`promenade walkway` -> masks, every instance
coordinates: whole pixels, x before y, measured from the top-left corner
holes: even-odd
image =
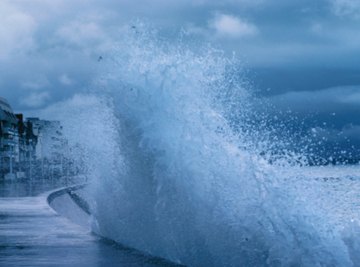
[[[45,266],[84,266],[88,267],[97,266],[124,266],[128,267],[137,266],[173,266],[161,260],[144,255],[136,251],[122,247],[106,241],[90,233],[90,231],[57,214],[52,208],[48,206],[46,199],[46,195],[31,197],[0,197],[0,266],[9,267],[32,266],[36,267]]]

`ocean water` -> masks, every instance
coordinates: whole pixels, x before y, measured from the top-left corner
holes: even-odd
[[[157,32],[140,24],[123,30],[119,41],[99,65],[99,74],[88,94],[76,96],[47,110],[47,114],[56,113],[62,121],[69,141],[82,147],[81,160],[86,163],[92,195],[93,231],[127,246],[189,266],[360,266],[359,190],[360,184],[359,166],[345,167],[308,167],[305,156],[285,149],[292,138],[287,134],[275,140],[271,137],[271,129],[266,129],[266,116],[257,113],[253,103],[259,103],[252,94],[250,85],[241,74],[243,70],[236,58],[229,58],[222,52],[203,44],[186,45],[181,39],[172,42],[160,37]]]

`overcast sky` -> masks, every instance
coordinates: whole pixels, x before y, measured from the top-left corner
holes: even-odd
[[[110,50],[122,27],[139,18],[150,22],[170,38],[174,32],[182,31],[199,40],[210,43],[230,54],[234,51],[250,71],[249,75],[259,95],[267,97],[280,107],[292,107],[300,112],[310,112],[300,100],[312,99],[312,112],[334,121],[333,125],[340,129],[353,125],[360,128],[360,77],[360,1],[356,0],[203,0],[141,0],[104,0],[0,0],[0,95],[8,99],[16,111],[39,109],[68,98],[74,94],[86,90],[94,76],[99,56]],[[342,114],[339,119],[328,114]]]

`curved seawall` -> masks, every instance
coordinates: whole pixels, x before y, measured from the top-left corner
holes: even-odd
[[[85,188],[86,184],[77,185],[68,187],[61,188],[57,190],[50,192],[47,197],[47,201],[50,206],[59,214],[67,218],[71,221],[81,226],[90,231],[90,211],[87,202],[76,193],[74,192]]]
[[[102,254],[98,260],[100,262],[105,261],[99,266],[167,266],[178,266],[163,259],[149,255],[147,255],[137,250],[127,247],[125,247],[111,240],[103,238],[92,233],[91,232],[91,218],[89,206],[86,199],[82,196],[81,191],[84,191],[87,184],[81,184],[62,188],[48,193],[46,199],[49,205],[59,214],[65,217],[71,222],[81,226],[83,230],[87,231],[88,235],[94,238],[95,244],[97,246],[106,254],[106,259],[102,258]]]

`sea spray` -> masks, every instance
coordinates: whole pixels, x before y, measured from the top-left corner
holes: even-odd
[[[237,75],[236,61],[226,58],[220,51],[204,46],[193,50],[181,42],[174,43],[160,38],[157,33],[138,24],[123,32],[112,53],[102,62],[101,77],[96,84],[91,96],[84,98],[92,103],[85,112],[87,119],[78,121],[84,131],[90,131],[80,141],[86,148],[92,190],[96,204],[92,206],[95,232],[128,246],[190,266],[355,266],[352,261],[357,250],[352,238],[343,239],[341,235],[344,229],[327,221],[327,214],[313,205],[302,191],[306,188],[299,177],[300,167],[292,166],[291,158],[285,158],[290,164],[273,165],[259,153],[273,146],[265,143],[259,147],[256,143],[261,135],[266,136],[267,132],[260,132],[249,119],[254,115],[252,107],[252,96]]]

